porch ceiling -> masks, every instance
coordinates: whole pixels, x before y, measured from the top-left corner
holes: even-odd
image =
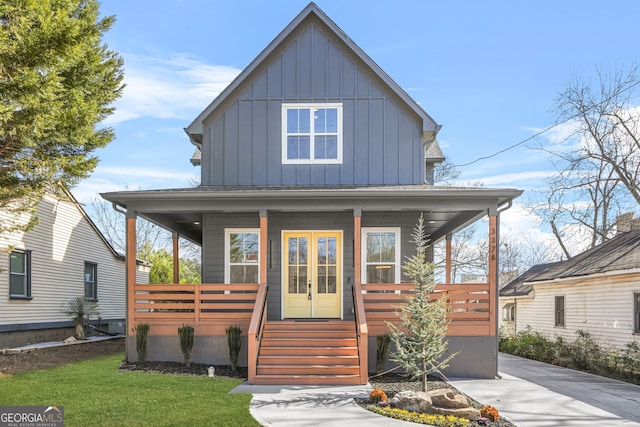
[[[488,210],[495,210],[519,196],[523,191],[514,189],[501,189],[445,187],[422,185],[405,186],[363,187],[339,187],[331,188],[321,187],[201,187],[161,190],[133,191],[102,193],[102,197],[113,203],[199,244],[202,242],[202,214],[216,212],[302,212],[361,211],[364,217],[369,212],[419,211],[424,212],[429,235],[436,241],[467,226],[487,214]]]

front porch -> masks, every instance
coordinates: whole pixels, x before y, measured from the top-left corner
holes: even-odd
[[[210,189],[181,191],[116,193],[107,197],[127,209],[127,279],[128,359],[136,360],[134,328],[140,321],[150,325],[149,360],[182,361],[176,330],[184,324],[194,325],[196,338],[192,361],[211,364],[229,364],[225,328],[236,324],[244,331],[240,365],[248,367],[249,383],[366,384],[369,372],[375,369],[375,337],[388,332],[386,322],[398,321],[396,310],[413,288],[411,283],[402,283],[401,274],[386,277],[388,283],[378,283],[364,276],[374,268],[363,254],[371,251],[365,238],[370,233],[395,229],[396,260],[400,260],[411,253],[410,233],[420,213],[424,213],[432,241],[446,240],[446,282],[437,286],[433,297],[445,296],[448,304],[450,350],[462,352],[454,359],[455,369],[446,375],[492,377],[497,373],[497,242],[499,209],[512,198],[512,190],[444,190],[431,187],[403,188],[396,189],[328,190],[219,191]],[[291,249],[288,242],[303,235],[335,236],[337,258],[335,282],[324,289],[338,289],[338,313],[325,324],[332,327],[314,329],[314,311],[310,316],[288,315],[285,303],[292,281],[285,281]],[[139,214],[174,231],[174,285],[137,285],[134,274],[136,221]],[[451,284],[451,238],[453,233],[487,215],[489,228],[488,283]],[[252,273],[258,280],[252,283],[227,283],[225,269],[228,265],[229,230],[252,231],[254,250],[251,254]],[[203,284],[178,284],[178,235],[203,245]],[[297,291],[312,300],[319,288],[316,284]],[[299,280],[318,280],[319,271],[315,268]],[[319,341],[296,345],[284,345],[312,336]],[[401,261],[395,261],[391,268],[398,272]],[[304,317],[296,321],[290,317]]]

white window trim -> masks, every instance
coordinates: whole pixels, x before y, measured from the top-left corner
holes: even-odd
[[[85,266],[84,273],[85,278],[84,279],[84,290],[85,298],[90,299],[88,300],[98,301],[97,276],[98,264],[94,262],[85,261],[84,266]],[[86,270],[87,266],[91,266],[93,269],[93,277],[92,288],[93,296],[86,296],[86,286],[88,282],[86,280]]]
[[[225,271],[224,274],[224,283],[229,285],[230,281],[230,265],[231,267],[230,258],[230,234],[235,233],[256,233],[258,236],[258,259],[256,264],[258,267],[258,283],[261,283],[260,270],[261,272],[260,263],[260,249],[260,228],[229,228],[225,229],[224,264]],[[233,264],[236,265],[245,265],[243,264]]]
[[[366,278],[367,260],[366,237],[368,233],[377,232],[394,232],[396,240],[395,255],[395,283],[401,283],[401,227],[361,227],[361,277],[362,283],[367,283]]]
[[[281,146],[282,156],[282,164],[343,164],[343,103],[283,103],[281,112],[282,136]],[[310,129],[310,159],[289,159],[287,156],[287,136],[287,109],[303,109],[306,108],[337,108],[337,159],[313,159],[314,151],[315,136],[312,122]]]
[[[31,278],[32,280],[31,261],[31,250],[14,249],[9,252],[9,268],[7,269],[9,274],[9,280],[8,284],[9,296],[10,299],[32,299]],[[25,273],[20,275],[23,276],[24,287],[24,291],[23,294],[11,294],[11,276],[19,274],[11,271],[11,262],[10,257],[14,252],[19,253],[24,255],[25,268]]]
[[[554,295],[554,328],[557,328],[566,329],[566,325],[567,321],[566,317],[567,311],[567,299],[565,294],[561,294],[559,295]],[[557,319],[557,312],[558,312],[556,304],[556,298],[557,298],[562,296],[563,300],[562,299],[563,303],[562,309],[563,315],[563,321],[562,325],[558,324]]]

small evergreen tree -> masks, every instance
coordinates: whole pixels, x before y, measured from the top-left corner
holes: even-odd
[[[403,266],[403,273],[415,283],[415,293],[407,298],[399,314],[401,326],[388,323],[391,333],[391,338],[395,345],[395,349],[391,356],[392,360],[400,364],[411,377],[421,379],[423,391],[427,392],[427,376],[448,366],[448,362],[458,353],[442,357],[447,350],[448,344],[446,337],[449,322],[446,318],[447,307],[445,297],[435,300],[430,296],[435,287],[434,276],[434,264],[426,261],[426,252],[429,242],[424,225],[424,217],[421,215],[413,234],[412,242],[416,244],[416,255],[408,257]]]

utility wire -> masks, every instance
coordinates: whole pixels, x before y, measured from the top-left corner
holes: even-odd
[[[473,164],[483,160],[489,159],[510,150],[519,146],[547,132],[552,129],[569,121],[579,116],[580,115],[576,114],[560,122],[554,124],[521,141],[503,149],[492,154],[478,158],[470,162],[462,164],[454,165],[454,167],[465,167]]]

